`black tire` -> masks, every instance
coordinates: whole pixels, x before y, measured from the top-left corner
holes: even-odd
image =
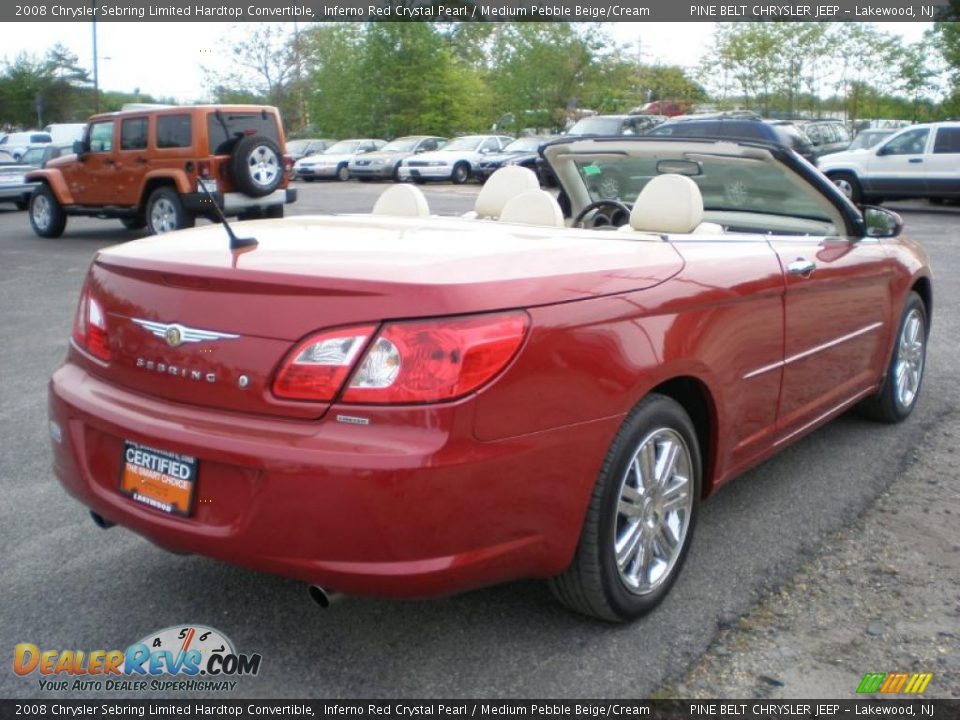
[[[399,162],[394,166],[391,178],[393,182],[401,182],[400,173],[400,164]]]
[[[126,229],[133,230],[139,230],[145,228],[147,223],[145,216],[141,216],[137,216],[121,218],[121,222]]]
[[[253,197],[262,197],[274,192],[282,182],[284,170],[283,157],[277,144],[269,138],[259,135],[243,137],[236,145],[230,158],[231,177],[240,191],[246,195]]]
[[[861,204],[864,200],[861,186],[858,179],[853,173],[845,172],[836,172],[828,175],[829,178],[841,191],[845,195],[855,204]]]
[[[341,182],[347,182],[350,178],[349,168],[345,163],[337,167],[336,176],[337,180]]]
[[[303,182],[314,182],[315,178],[313,177],[302,177],[298,179],[305,181]]]
[[[153,191],[149,197],[146,207],[146,225],[151,234],[160,234],[194,226],[195,222],[195,217],[186,211],[176,191],[172,187],[164,186]]]
[[[31,196],[29,208],[29,220],[34,231],[39,237],[54,238],[60,237],[65,229],[67,217],[65,212],[47,184],[41,184]]]
[[[470,166],[464,162],[458,162],[453,168],[451,174],[451,181],[455,184],[464,184],[470,177]]]
[[[22,211],[28,209],[30,201],[29,195],[18,200],[14,201],[16,209]]]
[[[858,408],[861,414],[871,419],[891,423],[903,421],[911,414],[919,398],[925,367],[925,357],[929,324],[926,307],[917,292],[909,292],[894,339],[890,363],[880,387],[876,393],[862,402]],[[901,373],[907,373],[907,382],[912,376],[914,361],[920,363],[916,373],[915,386],[908,398],[901,393],[900,381]],[[908,336],[913,332],[912,328],[918,328],[919,352]]]
[[[636,618],[652,610],[663,600],[679,573],[689,548],[697,518],[702,482],[702,464],[695,429],[687,413],[675,400],[653,393],[642,400],[627,417],[614,439],[605,459],[595,486],[572,563],[561,575],[549,581],[550,588],[559,601],[574,611],[609,621],[620,622]],[[654,454],[665,451],[668,443],[677,449],[677,463],[672,466],[675,471],[664,481],[677,480],[670,493],[674,500],[684,503],[682,508],[668,509],[662,507],[664,500],[663,488],[657,480],[640,493],[631,489],[634,498],[623,501],[630,477],[639,478],[634,460],[645,447],[652,447]],[[670,512],[679,527],[681,537],[677,538],[672,527],[669,536],[675,540],[664,572],[645,587],[640,587],[650,579],[633,578],[639,585],[631,588],[630,569],[639,565],[646,553],[664,549],[665,527],[672,524],[663,520]],[[622,570],[618,566],[616,556],[618,535],[637,538]],[[628,514],[620,511],[625,505],[635,511]]]
[[[264,213],[264,218],[276,219],[283,218],[284,214],[285,206],[281,205],[276,205],[265,208]]]

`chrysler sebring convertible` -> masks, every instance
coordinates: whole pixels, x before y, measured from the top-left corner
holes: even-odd
[[[541,150],[561,186],[559,198],[541,189],[528,168],[503,167],[484,185],[467,217],[437,217],[414,184],[392,185],[367,215],[311,216],[200,227],[105,248],[94,257],[80,295],[67,356],[49,386],[49,424],[56,476],[102,527],[122,526],[173,552],[194,553],[304,581],[321,605],[334,592],[402,598],[436,596],[521,578],[546,578],[558,600],[578,612],[615,622],[637,618],[663,600],[684,564],[702,501],[731,479],[850,408],[887,423],[906,419],[919,401],[932,308],[932,279],[925,252],[901,234],[901,218],[886,209],[856,206],[803,159],[777,144],[699,139],[594,137],[558,139]],[[734,197],[722,189],[733,173],[749,186]]]

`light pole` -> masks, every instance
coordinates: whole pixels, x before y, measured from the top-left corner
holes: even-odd
[[[99,99],[98,64],[97,31],[96,17],[97,9],[96,0],[92,0],[91,4],[93,17],[92,24],[93,65],[94,102],[94,113],[99,113],[100,106]]]

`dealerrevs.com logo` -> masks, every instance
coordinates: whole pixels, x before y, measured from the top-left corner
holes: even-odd
[[[237,654],[232,642],[216,629],[199,625],[185,625],[170,627],[150,635],[122,650],[43,650],[32,642],[15,645],[13,669],[16,674],[25,677],[36,675],[40,691],[115,691],[119,692],[156,691],[233,691],[238,684],[237,677],[256,675],[260,670],[261,654]]]

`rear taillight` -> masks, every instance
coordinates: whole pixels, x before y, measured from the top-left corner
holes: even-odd
[[[85,286],[81,295],[73,325],[72,336],[78,346],[95,357],[107,361],[111,359],[107,330],[106,317],[101,305],[92,295],[89,287]]]
[[[368,326],[323,332],[298,345],[284,364],[274,384],[274,391],[278,396],[295,399],[327,401],[335,398],[350,374],[350,380],[340,397],[345,403],[398,404],[436,402],[456,399],[476,390],[499,374],[515,355],[527,332],[530,320],[525,312],[517,311],[464,317],[387,323],[369,344],[375,327]],[[358,353],[366,345],[366,351],[358,361]]]
[[[376,329],[374,325],[326,331],[312,336],[297,346],[284,363],[274,383],[273,390],[278,397],[301,400],[330,401],[336,396],[354,365],[361,351]]]
[[[199,161],[197,164],[197,172],[200,177],[205,179],[211,177],[211,165],[209,161]]]

